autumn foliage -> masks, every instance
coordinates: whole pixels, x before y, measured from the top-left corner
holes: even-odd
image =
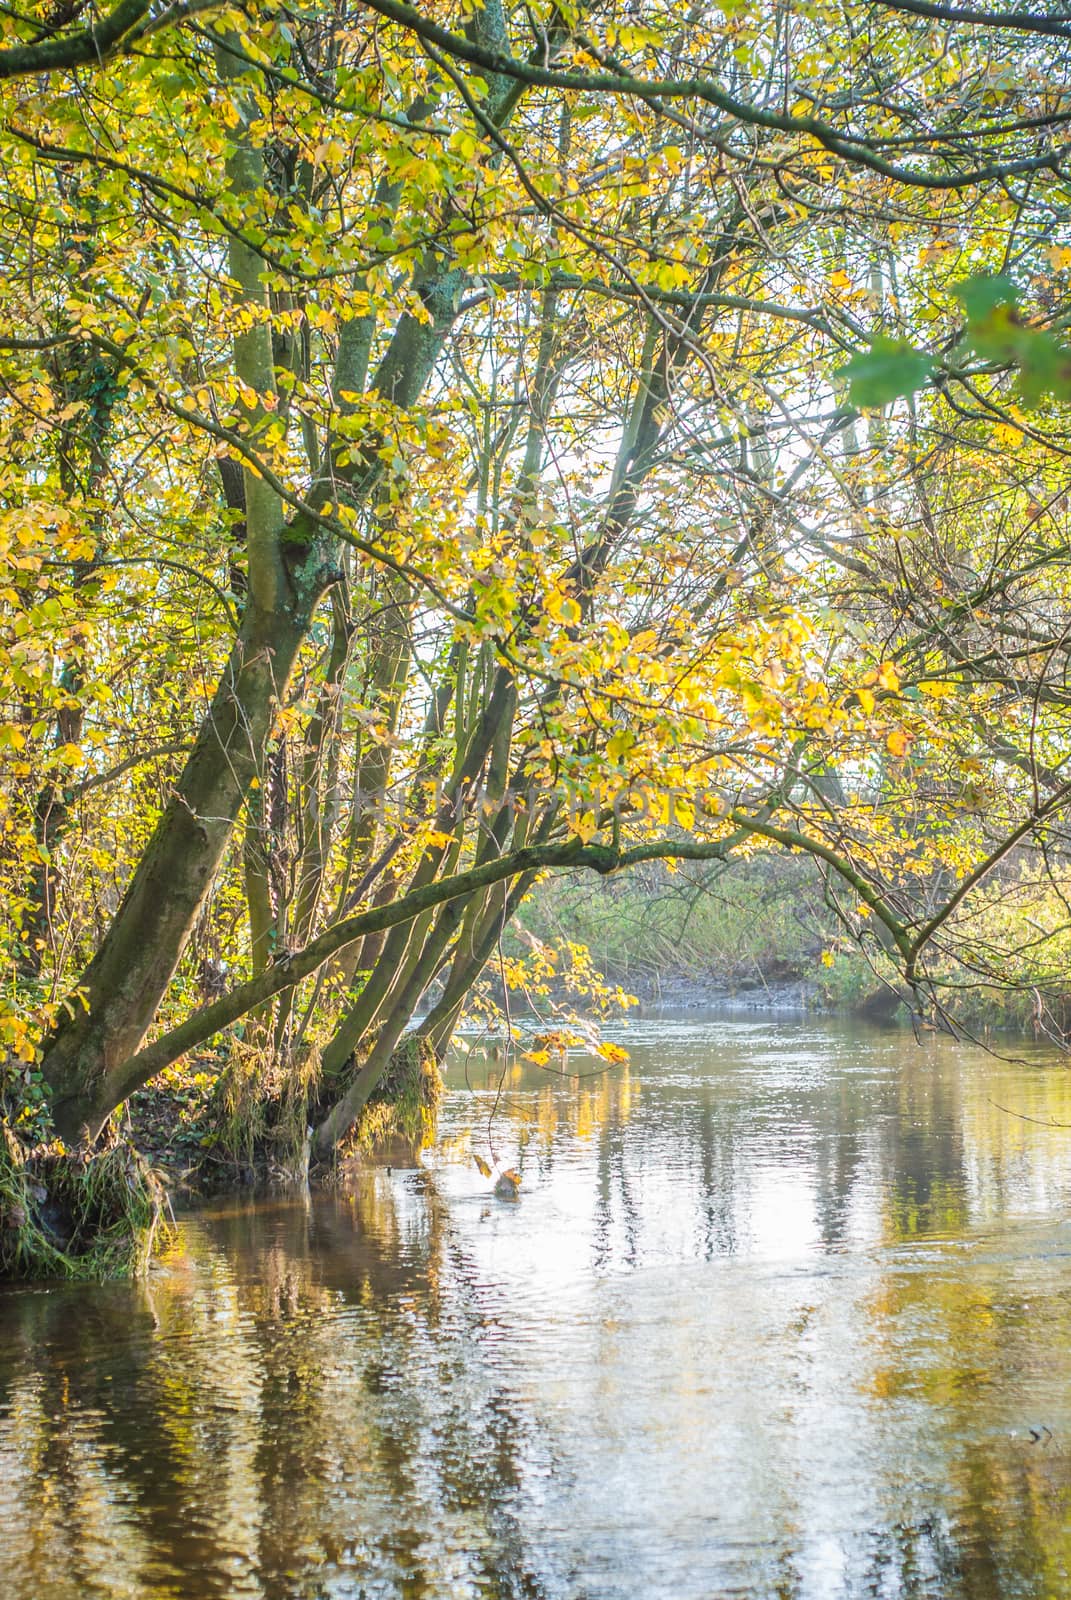
[[[915,1012],[954,1022],[957,985],[1027,985],[1043,1024],[1060,989],[1067,907],[1070,362],[1061,333],[1071,301],[1066,67],[1070,25],[968,19],[952,7],[898,4],[523,5],[372,0],[302,7],[252,3],[168,12],[125,3],[102,21],[55,23],[44,5],[4,20],[0,317],[0,599],[3,1095],[13,1117],[93,1138],[130,1093],[191,1050],[242,1048],[300,1083],[322,1155],[347,1137],[411,1027],[440,1055],[525,895],[546,871],[798,852],[811,861],[842,928]],[[996,931],[992,906],[1012,896],[1017,914]]]

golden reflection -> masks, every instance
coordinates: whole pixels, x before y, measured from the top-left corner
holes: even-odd
[[[612,1123],[626,1123],[638,1102],[639,1086],[628,1066],[598,1067],[594,1062],[570,1072],[545,1069],[517,1060],[508,1065],[491,1056],[474,1053],[465,1059],[463,1072],[455,1065],[453,1076],[464,1083],[471,1094],[470,1116],[454,1124],[437,1146],[439,1154],[463,1152],[469,1144],[482,1146],[497,1128],[505,1138],[512,1138],[522,1150],[549,1152],[564,1129],[582,1141]]]
[[[572,1600],[576,1594],[653,1594],[667,1572],[681,1595],[885,1596],[1039,1600],[1071,1593],[1071,1370],[1071,1242],[1062,1230],[1071,1133],[1044,1124],[1071,1120],[1071,1076],[1051,1066],[1015,1067],[972,1052],[832,1031],[699,1049],[657,1039],[637,1046],[632,1065],[585,1080],[470,1062],[444,1105],[442,1139],[426,1169],[358,1169],[335,1191],[313,1197],[235,1197],[189,1218],[147,1285],[24,1291],[0,1300],[0,1591],[6,1600],[241,1600],[455,1599]],[[468,1154],[488,1133],[524,1167],[521,1203],[502,1206],[482,1190]]]
[[[1053,1063],[1024,1069],[975,1057],[966,1069],[912,1075],[901,1087],[900,1109],[912,1128],[885,1194],[883,1237],[893,1246],[929,1233],[939,1249],[923,1271],[896,1251],[887,1257],[879,1285],[859,1309],[865,1313],[873,1365],[861,1383],[875,1404],[897,1408],[926,1430],[928,1451],[940,1458],[942,1497],[971,1536],[955,1548],[957,1594],[979,1599],[1007,1593],[1057,1597],[1071,1592],[1071,1472],[1065,1447],[1045,1420],[1064,1410],[1065,1354],[1071,1347],[1071,1297],[1064,1267],[1067,1258],[1052,1229],[1059,1226],[1058,1197],[1066,1186],[1069,1133],[1051,1124],[1071,1122],[1071,1076]],[[1009,1242],[998,1250],[988,1230],[998,1221]],[[1054,1210],[1035,1222],[1048,1195]]]

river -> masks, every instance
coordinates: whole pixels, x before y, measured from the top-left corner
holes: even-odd
[[[183,1216],[175,1244],[143,1285],[32,1286],[0,1295],[0,1594],[7,1600],[238,1600],[719,1600],[1059,1599],[1071,1592],[1071,1127],[1071,1071],[1052,1056],[1012,1062],[942,1039],[793,1017],[691,1014],[641,1019],[626,1032],[631,1063],[581,1081],[533,1068],[503,1070],[479,1051],[450,1069],[439,1143],[418,1168],[371,1169],[346,1188],[304,1197],[232,1197]],[[521,1171],[518,1198],[498,1199],[471,1159],[472,1148]]]

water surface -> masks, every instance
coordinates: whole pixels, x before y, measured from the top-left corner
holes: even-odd
[[[807,1020],[694,1015],[633,1024],[630,1066],[582,1083],[477,1057],[452,1069],[439,1146],[420,1169],[370,1171],[349,1191],[303,1198],[231,1199],[184,1218],[176,1245],[145,1286],[31,1287],[0,1296],[0,1593],[5,1599],[300,1600],[711,1600],[715,1598],[1061,1600],[1071,1586],[1071,1128],[1071,1072],[1057,1061],[1001,1062],[973,1048]],[[495,1199],[470,1158],[472,1148],[518,1167],[524,1180],[516,1202]]]

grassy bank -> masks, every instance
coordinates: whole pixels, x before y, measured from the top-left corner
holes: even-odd
[[[669,870],[660,863],[615,879],[564,875],[542,882],[523,908],[509,947],[523,954],[525,939],[586,944],[594,965],[616,982],[647,999],[690,986],[737,993],[800,983],[812,1004],[835,1011],[891,1015],[889,988],[899,988],[899,973],[875,945],[863,952],[841,925],[812,869],[802,860],[764,856],[730,870]],[[1009,1030],[1062,1042],[1071,1030],[1071,935],[1060,891],[1039,879],[1031,860],[1021,860],[987,884],[958,944],[932,950],[930,962],[946,1012],[971,1033]]]
[[[792,860],[768,858],[726,871],[681,869],[671,873],[658,863],[617,878],[593,879],[591,875],[563,875],[543,882],[522,909],[516,941],[522,949],[525,933],[547,942],[573,941],[587,946],[595,965],[614,980],[644,995],[654,995],[666,980],[687,980],[733,990],[802,979],[822,987],[823,955],[838,930],[813,875]],[[866,969],[860,961],[859,986],[862,994]]]

